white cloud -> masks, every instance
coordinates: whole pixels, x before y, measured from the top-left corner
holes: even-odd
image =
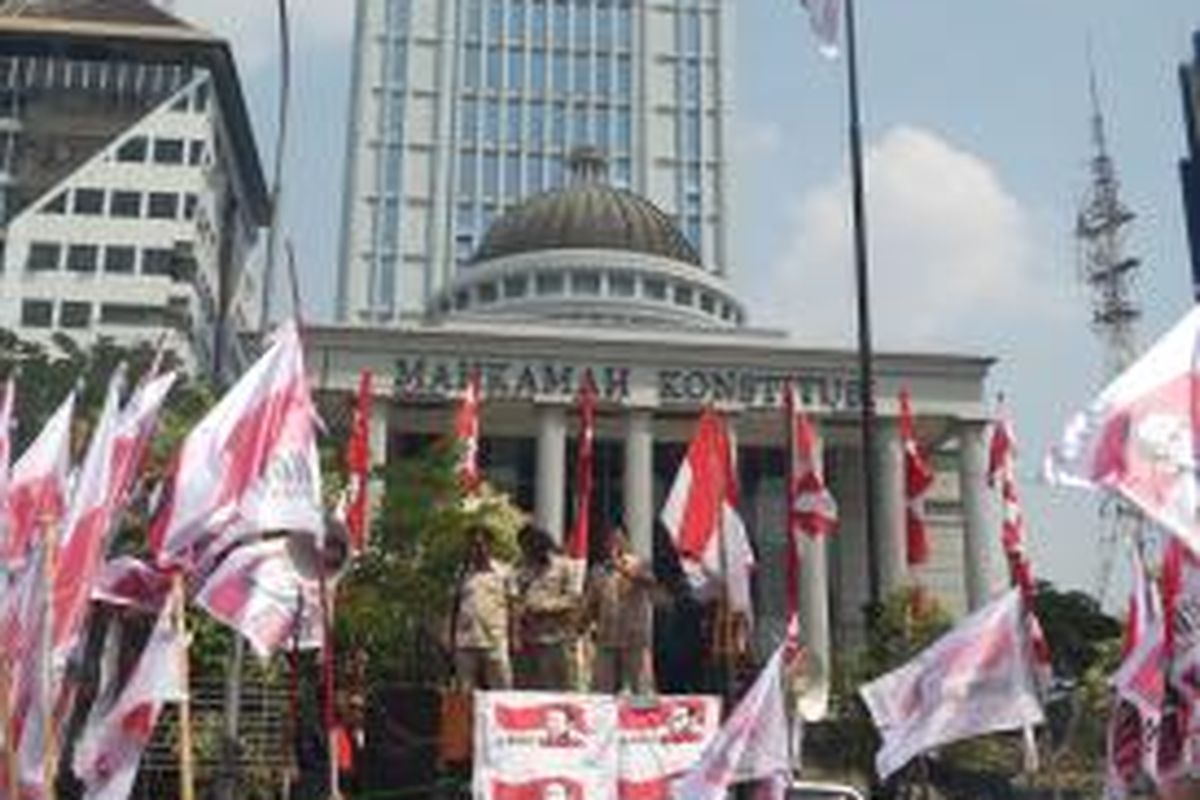
[[[178,0],[173,12],[193,24],[231,40],[239,62],[246,68],[252,69],[274,61],[278,43],[277,3],[273,0]],[[288,6],[295,57],[300,58],[305,47],[342,45],[349,41],[353,32],[355,3],[350,0],[289,0]]]
[[[1041,280],[1038,273],[1056,269],[1042,253],[1025,210],[1006,189],[988,161],[954,146],[933,132],[913,127],[896,127],[871,146],[868,153],[868,224],[871,240],[871,286],[875,338],[889,348],[957,345],[987,329],[988,323],[1019,316],[1026,322],[1058,312],[1060,295],[1044,288],[1064,281]],[[749,293],[759,320],[792,329],[809,341],[851,343],[855,333],[853,266],[848,180],[843,173],[806,194],[793,208],[790,228],[783,249],[766,274],[755,274]]]
[[[780,149],[782,142],[782,128],[779,123],[767,121],[739,120],[735,122],[736,131],[735,142],[739,163],[751,159],[760,159],[775,155]]]

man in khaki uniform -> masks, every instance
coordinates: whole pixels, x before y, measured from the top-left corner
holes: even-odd
[[[609,551],[605,562],[589,574],[586,595],[586,622],[594,628],[595,650],[593,669],[593,691],[605,693],[628,691],[643,695],[652,692],[654,687],[651,647],[653,603],[656,581],[650,568],[635,555],[623,530],[616,526],[609,534]]]
[[[572,647],[579,601],[572,585],[572,573],[568,560],[560,554],[554,541],[545,531],[528,524],[518,535],[523,557],[518,572],[520,658],[518,662],[518,684],[525,689],[560,691],[570,688],[572,671],[570,667]]]
[[[512,606],[515,586],[510,568],[491,558],[488,531],[480,529],[473,532],[465,570],[457,591],[453,636],[457,677],[464,689],[502,690],[512,688],[512,673],[509,651]]]

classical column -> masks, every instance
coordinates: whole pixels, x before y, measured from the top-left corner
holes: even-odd
[[[807,651],[806,688],[800,704],[801,715],[807,720],[812,721],[823,719],[827,713],[831,672],[830,633],[830,599],[827,544],[826,536],[814,537],[803,535],[801,541],[801,576],[800,597],[801,629]],[[813,446],[814,463],[823,464],[824,458],[823,438],[818,430]]]
[[[841,651],[862,646],[866,642],[865,623],[865,610],[869,602],[869,552],[865,528],[863,471],[862,466],[863,453],[860,446],[841,446],[836,450],[835,469],[827,477],[839,506],[839,527],[834,540],[828,544],[834,549],[834,562],[836,566],[837,610],[837,645]]]
[[[627,416],[624,452],[623,491],[625,503],[624,520],[635,551],[641,557],[649,562],[653,557],[654,531],[653,484],[653,449],[654,445],[652,412],[647,410],[631,410]]]
[[[535,523],[550,533],[559,544],[564,541],[563,532],[565,500],[565,454],[567,419],[565,408],[561,406],[543,405],[537,407],[537,468],[535,492]]]
[[[373,398],[368,428],[368,434],[371,468],[387,465],[388,455],[390,416],[392,405],[390,397],[385,394],[382,398],[378,397]]]
[[[959,490],[963,513],[963,554],[966,597],[969,610],[977,609],[987,602],[991,586],[989,564],[987,501],[985,495],[988,448],[985,437],[986,423],[971,421],[961,423],[959,430]]]
[[[905,586],[907,581],[906,508],[903,447],[897,421],[880,418],[877,423],[876,446],[873,461],[873,466],[876,482],[876,552],[871,555],[878,559],[879,567],[881,600],[886,600],[889,595]]]

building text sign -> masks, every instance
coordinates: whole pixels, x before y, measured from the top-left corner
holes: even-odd
[[[720,366],[633,366],[614,363],[587,364],[553,360],[515,360],[414,355],[396,359],[394,392],[399,399],[452,398],[462,394],[472,373],[478,371],[484,396],[496,400],[554,401],[571,402],[585,385],[590,384],[602,400],[610,403],[653,402],[660,406],[730,403],[752,408],[769,408],[781,406],[788,381],[796,387],[801,403],[806,407],[833,410],[857,408],[858,382],[835,372],[774,370],[752,367]]]

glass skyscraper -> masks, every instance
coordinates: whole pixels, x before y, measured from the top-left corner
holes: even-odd
[[[523,198],[564,184],[568,154],[577,146],[592,145],[607,155],[611,182],[648,197],[670,214],[701,255],[705,268],[722,275],[728,266],[730,186],[727,154],[733,0],[359,0],[338,302],[339,321],[382,324],[425,311],[428,302],[465,264],[493,218]]]

